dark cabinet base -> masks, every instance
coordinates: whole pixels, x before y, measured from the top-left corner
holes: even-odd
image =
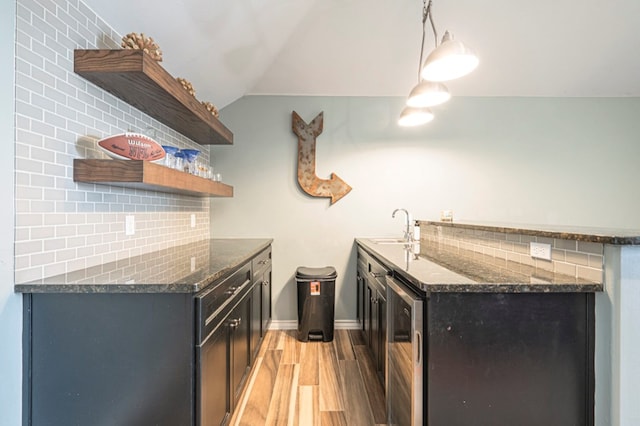
[[[26,293],[24,297],[24,373],[23,424],[31,426],[113,425],[124,426],[219,426],[227,423],[237,405],[255,355],[259,350],[266,327],[271,319],[271,251],[270,247],[198,293]],[[253,263],[262,266],[260,270],[252,270]]]
[[[25,399],[25,425],[137,425],[146,424],[174,426],[193,424],[193,371],[194,367],[193,296],[188,294],[25,294],[25,338],[30,344],[25,345],[25,368],[27,385]]]
[[[427,350],[428,361],[425,365],[426,401],[425,413],[430,426],[505,425],[533,426],[546,425],[593,425],[594,395],[593,355],[594,351],[594,295],[590,293],[519,294],[431,293],[425,318],[428,325]]]

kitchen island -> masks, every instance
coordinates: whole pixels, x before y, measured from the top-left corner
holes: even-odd
[[[547,231],[535,232],[529,229],[449,224],[421,222],[420,240],[412,244],[393,243],[388,239],[358,239],[358,309],[366,338],[375,343],[374,335],[384,327],[382,339],[387,361],[385,381],[391,423],[402,425],[420,424],[431,425],[564,424],[595,425],[595,297],[604,291],[604,245],[612,242],[599,235]],[[379,293],[371,300],[371,282],[380,276],[376,264],[387,270],[385,299]],[[530,243],[548,244],[551,259],[531,258]],[[384,303],[386,310],[373,316],[369,314]]]
[[[271,239],[215,239],[200,241],[15,286],[15,291],[24,293],[24,376],[25,380],[24,423],[32,425],[108,424],[131,425],[145,424],[168,425],[221,424],[229,419],[271,317]]]

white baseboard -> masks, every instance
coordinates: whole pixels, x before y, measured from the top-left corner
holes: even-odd
[[[272,320],[269,329],[272,330],[296,330],[298,327],[298,320]],[[359,329],[360,327],[356,320],[334,320],[334,329]]]

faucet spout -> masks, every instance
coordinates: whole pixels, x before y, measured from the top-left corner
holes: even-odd
[[[395,218],[396,213],[400,211],[405,213],[405,218],[406,228],[404,233],[404,237],[407,242],[412,242],[413,238],[413,234],[411,229],[410,216],[410,215],[406,209],[402,208],[397,208],[399,209],[395,209],[392,213],[392,218]]]

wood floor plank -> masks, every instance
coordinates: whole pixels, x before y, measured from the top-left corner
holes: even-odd
[[[321,420],[320,425],[323,426],[351,426],[347,422],[343,411],[320,411]]]
[[[286,331],[276,331],[275,335],[270,343],[271,343],[270,349],[275,349],[284,350],[284,342],[287,335]]]
[[[268,414],[266,420],[263,424],[268,425],[288,425],[291,412],[291,404],[295,404],[295,399],[297,396],[297,392],[292,392],[292,389],[297,390],[297,379],[294,383],[294,377],[299,366],[291,364],[280,364],[275,382],[272,391],[272,396],[271,401],[268,407]],[[291,424],[293,423],[293,419],[291,419]],[[262,423],[253,423],[256,425]]]
[[[315,386],[319,385],[319,351],[322,344],[318,342],[308,342],[302,344],[300,355],[300,373],[299,384],[302,386]]]
[[[300,354],[301,348],[303,343],[299,341],[296,337],[296,330],[290,330],[284,333],[283,342],[283,357],[281,362],[285,364],[298,364],[300,361]]]
[[[383,388],[373,370],[373,362],[366,346],[353,344],[358,341],[359,330],[334,334],[334,342],[296,342],[295,331],[270,330],[267,334],[252,370],[240,404],[229,424],[247,426],[278,425],[296,426],[343,425],[355,426],[369,422],[366,426],[386,424]],[[347,346],[351,346],[355,360],[338,358],[349,358]],[[286,351],[288,363],[282,363]],[[367,418],[367,409],[374,420]],[[347,338],[351,341],[349,345],[343,343]]]
[[[360,345],[366,345],[363,334],[362,330],[358,329],[359,330],[348,330],[350,339],[351,339],[352,343],[353,346]]]
[[[294,422],[294,426],[319,426],[320,424],[319,395],[318,386],[304,386],[300,385],[298,389],[298,396],[297,415],[296,422]]]
[[[265,424],[267,419],[278,372],[282,355],[282,351],[278,350],[268,350],[264,357],[260,358],[260,363],[256,362],[257,371],[255,374],[255,379],[250,384],[251,388],[245,404],[241,407],[242,412],[238,413],[241,417],[236,424],[241,425],[252,426],[260,424]]]
[[[354,350],[361,374],[363,383],[372,413],[376,424],[380,423],[382,424],[386,423],[386,404],[383,386],[378,378],[373,360],[367,346],[354,346]]]
[[[355,355],[352,347],[351,340],[349,336],[348,330],[341,329],[334,331],[334,344],[338,360],[355,360]]]
[[[263,356],[267,350],[275,350],[276,348],[274,342],[275,339],[277,339],[279,334],[277,330],[268,330],[265,334],[259,351],[258,356]]]
[[[320,343],[320,364],[319,373],[320,411],[343,411],[344,409],[341,386],[340,371],[334,347],[331,342]]]
[[[350,426],[372,426],[375,422],[370,405],[367,399],[361,396],[366,394],[367,392],[364,386],[362,377],[358,361],[354,360],[343,360],[339,361],[341,374],[344,403],[345,407],[349,407],[345,411],[345,415],[347,422]]]

